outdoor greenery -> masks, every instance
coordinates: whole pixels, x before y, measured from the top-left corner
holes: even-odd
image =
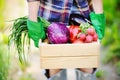
[[[6,44],[7,40],[7,36],[4,34],[0,33],[0,80],[7,80],[9,73],[9,62],[10,64],[9,60],[10,61],[9,57],[10,57],[8,52],[7,43]]]
[[[3,33],[2,34],[4,27],[5,29],[4,15],[5,4],[5,0],[0,0],[0,80],[7,80],[9,73],[9,56],[7,46],[8,38],[7,40],[7,35]]]
[[[120,9],[119,4],[120,6],[120,0],[109,0],[109,2],[108,4],[108,0],[103,0],[104,2],[104,10],[106,17],[106,23],[105,36],[103,40],[102,39],[102,43],[103,49],[107,50],[106,53],[103,54],[103,53],[100,55],[105,55],[102,61],[103,61],[103,65],[111,64],[111,66],[115,67],[115,70],[118,75],[120,74]],[[101,74],[101,77],[103,77],[104,72],[97,72]],[[99,79],[102,80],[104,79]]]
[[[4,14],[5,4],[5,0],[1,0],[0,3],[0,30],[2,30],[5,26],[5,25],[4,22],[5,24],[4,19]]]
[[[106,27],[105,36],[102,42],[103,46],[108,48],[108,52],[104,60],[104,64],[105,62],[106,64],[110,62],[114,63],[112,64],[117,64],[119,62],[120,58],[120,10],[119,6],[120,4],[120,0],[109,0],[109,5],[107,1],[108,0],[104,0],[104,9],[106,16],[107,24],[106,22]]]

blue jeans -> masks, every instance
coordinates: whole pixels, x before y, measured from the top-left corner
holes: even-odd
[[[81,71],[76,69],[75,71],[76,73],[76,80],[96,80],[95,74],[93,74],[85,73]],[[49,80],[67,80],[67,78],[66,69],[64,69],[62,70],[55,75],[50,78]]]

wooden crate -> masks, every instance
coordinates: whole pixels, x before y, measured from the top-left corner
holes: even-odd
[[[94,42],[92,43],[88,43],[72,44],[43,44],[45,43],[40,44],[40,59],[41,69],[51,69],[66,68],[93,68],[93,67],[95,68],[99,66],[99,62],[100,48],[100,43],[98,42]]]

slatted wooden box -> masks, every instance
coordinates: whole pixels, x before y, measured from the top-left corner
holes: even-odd
[[[40,59],[41,69],[51,69],[66,68],[93,68],[93,67],[95,68],[99,66],[99,62],[100,48],[100,43],[98,42],[94,42],[92,43],[88,43],[72,44],[47,44],[41,43],[39,49],[40,47]]]

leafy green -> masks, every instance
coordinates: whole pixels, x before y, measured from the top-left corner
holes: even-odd
[[[83,32],[81,33],[86,33],[86,30],[90,27],[94,28],[92,27],[94,26],[90,25],[87,21],[87,23],[81,23],[79,27],[81,28],[79,29]]]
[[[30,38],[28,36],[27,21],[28,18],[25,16],[26,17],[21,17],[11,21],[14,21],[12,26],[11,29],[11,34],[9,36],[9,48],[13,42],[18,53],[19,60],[21,64],[26,65],[27,63],[27,59],[25,51],[25,46],[29,47],[27,48],[29,52],[30,42]]]
[[[96,77],[99,78],[104,77],[105,73],[103,70],[98,70],[96,73]]]
[[[28,31],[27,24],[28,17],[24,16],[26,17],[21,17],[11,21],[13,21],[13,24],[11,28],[11,34],[9,36],[9,43],[8,41],[9,45],[9,48],[13,42],[14,43],[16,50],[17,50],[20,63],[20,65],[22,69],[23,70],[24,70],[26,65],[28,65],[27,56],[26,50],[26,46],[27,46],[27,50],[29,54],[30,44],[30,39],[28,35]],[[45,31],[47,28],[49,24],[50,26],[50,23],[46,20],[43,18],[41,18],[41,23],[42,21]]]

